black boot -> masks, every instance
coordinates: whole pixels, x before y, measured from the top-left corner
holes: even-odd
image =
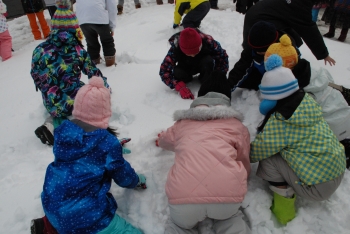
[[[350,169],[350,139],[345,139],[339,142],[344,146],[345,150],[346,164],[346,168],[349,169]]]
[[[35,130],[35,132],[36,136],[40,139],[43,144],[46,144],[52,146],[54,143],[54,139],[53,135],[48,128],[44,125],[43,125],[39,127]]]
[[[342,28],[341,33],[338,39],[338,41],[344,42],[347,36],[348,30],[348,28]]]
[[[335,27],[334,26],[330,26],[329,30],[330,31],[325,34],[322,36],[329,38],[333,38],[335,34]]]
[[[348,105],[350,105],[350,89],[346,88],[343,86],[342,85],[342,90],[341,92],[345,100],[347,101]]]
[[[40,219],[33,219],[31,222],[31,227],[30,225],[31,233],[32,234],[43,234],[44,232],[44,223],[43,218],[38,218]]]

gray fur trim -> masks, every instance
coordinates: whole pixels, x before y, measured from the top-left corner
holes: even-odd
[[[210,92],[205,95],[197,98],[193,101],[190,107],[193,108],[199,105],[203,105],[212,106],[220,105],[231,106],[231,103],[229,98],[225,95],[220,93],[214,92]]]
[[[218,119],[223,119],[236,118],[241,121],[243,121],[243,116],[242,114],[231,107],[223,106],[213,106],[211,107],[207,107],[191,108],[187,110],[179,110],[175,111],[173,116],[174,120],[175,121],[187,119],[194,120],[202,121]]]

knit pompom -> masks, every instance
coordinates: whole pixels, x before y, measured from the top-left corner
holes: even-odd
[[[275,68],[278,67],[282,66],[283,62],[281,57],[280,56],[276,54],[271,54],[273,55],[269,56],[265,62],[265,67],[266,71],[270,71]]]
[[[103,88],[104,86],[104,82],[102,78],[101,77],[93,76],[93,77],[89,79],[89,84],[94,87],[99,88]]]
[[[70,9],[71,5],[71,1],[69,0],[56,0],[55,5],[56,3],[57,8],[59,8]]]
[[[291,44],[291,39],[286,35],[288,34],[284,34],[280,39],[280,43],[285,46],[291,46],[292,42]]]

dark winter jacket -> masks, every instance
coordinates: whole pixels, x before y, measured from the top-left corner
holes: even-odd
[[[262,78],[265,72],[264,61],[264,55],[259,55],[250,49],[244,49],[241,54],[240,60],[235,64],[233,69],[229,73],[228,80],[231,86],[233,92],[237,87],[242,88],[257,90],[259,90],[259,86]],[[299,57],[299,61],[297,65],[292,69],[293,73],[296,72],[299,74],[294,74],[297,79],[298,79],[299,87],[302,88],[308,85],[310,80],[311,72],[310,63],[306,60]],[[292,44],[296,46],[296,43],[292,37],[290,37],[292,40]],[[286,33],[279,30],[279,35],[283,35]]]
[[[256,22],[263,20],[274,24],[278,30],[282,30],[286,31],[286,29],[291,28],[297,32],[318,60],[326,58],[329,54],[326,46],[323,40],[323,38],[315,22],[312,21],[312,15],[311,13],[313,5],[313,0],[264,0],[258,2],[252,7],[249,10],[246,14],[244,23],[243,34],[244,40],[243,44],[244,48],[248,48],[247,41],[248,35],[251,28]],[[292,37],[296,40],[295,36]],[[290,34],[292,33],[288,32],[286,33]]]
[[[60,234],[69,234],[96,233],[107,227],[113,218],[117,208],[117,204],[112,194],[108,193],[113,179],[115,183],[124,188],[135,188],[139,180],[137,175],[134,170],[127,161],[123,158],[121,146],[118,139],[105,129],[98,129],[87,132],[81,127],[88,126],[91,130],[92,126],[80,121],[73,122],[66,120],[59,127],[55,129],[54,137],[55,142],[53,150],[55,157],[54,161],[47,168],[43,190],[41,197],[44,211],[50,222]]]
[[[236,11],[240,13],[244,14],[253,6],[253,2],[255,5],[255,3],[259,1],[260,0],[237,0],[236,5]]]
[[[49,38],[44,42],[38,45],[33,52],[31,71],[31,75],[37,88],[41,91],[44,105],[52,117],[66,117],[71,115],[76,94],[80,87],[81,87],[85,84],[80,80],[82,72],[90,78],[94,76],[104,77],[106,87],[108,87],[106,79],[91,60],[89,54],[85,51],[73,32],[62,30],[55,30],[50,33]]]
[[[203,33],[198,31],[202,39],[202,48],[200,52],[195,57],[191,57],[184,54],[181,50],[178,43],[179,39],[180,33],[175,34],[168,40],[171,46],[168,52],[161,65],[159,74],[163,82],[172,89],[174,89],[177,82],[174,78],[173,71],[176,66],[181,66],[184,70],[189,70],[202,58],[207,55],[209,55],[213,58],[214,62],[214,70],[218,70],[227,73],[229,67],[228,56],[226,50],[222,49],[220,43],[214,40],[212,36]]]
[[[22,5],[23,9],[26,14],[31,13],[36,13],[44,10],[46,7],[44,0],[21,0]]]

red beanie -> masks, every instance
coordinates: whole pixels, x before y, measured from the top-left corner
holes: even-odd
[[[180,48],[184,54],[185,53],[187,55],[193,55],[199,53],[202,43],[202,39],[198,32],[195,29],[191,28],[185,28],[182,32],[181,30],[179,41]]]

